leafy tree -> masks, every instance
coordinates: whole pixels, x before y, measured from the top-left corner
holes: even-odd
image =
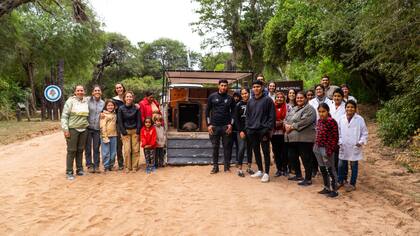
[[[93,74],[92,82],[95,84],[103,85],[103,76],[105,68],[115,65],[120,65],[124,63],[128,56],[128,54],[131,48],[131,45],[128,39],[124,36],[120,34],[116,33],[108,33],[104,34],[105,46],[103,50],[100,62],[95,66],[95,70]]]
[[[5,50],[5,54],[7,54],[8,61],[1,63],[0,68],[6,69],[0,75],[8,71],[14,71],[18,72],[15,76],[17,82],[31,89],[31,108],[35,111],[37,98],[36,93],[37,89],[42,88],[42,83],[44,76],[50,74],[51,68],[55,66],[60,59],[64,59],[65,63],[65,76],[69,79],[86,75],[86,71],[91,69],[91,64],[92,58],[96,57],[100,43],[98,43],[99,25],[96,21],[92,21],[88,24],[75,24],[72,18],[68,8],[61,9],[60,7],[50,8],[54,10],[54,16],[40,9],[37,5],[28,4],[11,13],[0,19],[0,24],[6,26],[6,30],[0,30],[1,51]],[[5,74],[10,77],[10,74]]]
[[[162,88],[162,79],[157,80],[150,76],[144,76],[146,77],[138,78],[140,77],[135,77],[129,78],[122,80],[122,82],[128,90],[129,90],[133,91],[136,97],[136,101],[139,101],[144,98],[145,92],[148,91],[152,92],[158,98]]]
[[[204,48],[208,46],[212,48],[230,45],[233,52],[233,60],[236,68],[246,69],[251,69],[257,71],[262,71],[263,65],[263,46],[264,46],[262,34],[265,25],[274,13],[277,1],[275,0],[263,0],[259,1],[253,0],[194,0],[199,3],[199,7],[196,11],[200,16],[198,21],[192,24],[196,31],[201,35],[206,37],[203,43]]]
[[[190,69],[199,62],[199,54],[193,52],[189,52],[186,47],[183,43],[179,41],[166,38],[162,38],[154,41],[150,43],[140,43],[139,48],[144,67],[144,75],[150,75],[156,78],[160,78],[162,75],[162,71],[169,69],[173,70],[178,69]],[[188,57],[190,58],[190,64],[189,66]]]
[[[45,11],[49,13],[51,13],[52,12],[48,5],[56,5],[62,8],[64,7],[61,4],[55,0],[46,0],[42,1],[38,0],[5,0],[1,2],[0,3],[0,18],[4,15],[11,12],[22,5],[29,3],[33,3],[36,4]],[[88,19],[88,15],[86,12],[87,8],[84,3],[80,0],[72,0],[67,2],[72,4],[73,12],[74,19],[78,22],[86,22]]]
[[[218,53],[214,53],[216,54],[209,53],[205,55],[201,58],[200,66],[201,70],[222,70],[225,68],[225,64],[230,60],[232,59],[232,54],[227,52],[220,52]]]

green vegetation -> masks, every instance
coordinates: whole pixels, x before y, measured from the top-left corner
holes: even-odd
[[[158,92],[163,69],[186,69],[199,67],[204,70],[251,70],[257,73],[263,72],[267,80],[303,80],[306,89],[313,87],[323,74],[329,74],[333,84],[339,85],[345,83],[349,85],[352,93],[360,102],[380,104],[380,110],[377,115],[382,139],[388,145],[400,145],[418,129],[420,124],[419,41],[420,29],[418,25],[419,5],[415,0],[348,0],[194,0],[198,5],[196,11],[199,17],[192,25],[193,29],[204,37],[203,48],[221,48],[229,44],[233,53],[210,53],[202,56],[195,52],[189,52],[184,44],[175,40],[164,38],[148,43],[142,41],[133,46],[125,36],[115,33],[102,31],[100,22],[89,7],[80,0],[60,1],[60,5],[48,0],[38,1],[28,1],[0,10],[0,89],[9,91],[0,94],[0,119],[12,116],[16,102],[26,97],[29,91],[32,111],[38,107],[45,78],[49,76],[60,60],[64,60],[65,94],[70,94],[72,86],[79,82],[88,85],[96,83],[103,85],[105,96],[111,97],[115,82],[124,81],[128,89],[135,91],[139,99],[146,88]]]
[[[378,114],[378,119],[381,137],[386,144],[401,144],[419,128],[420,120],[419,47],[419,39],[420,29],[418,25],[419,5],[415,1],[375,0],[370,1],[352,0],[348,1],[326,0],[283,0],[273,1],[235,0],[226,1],[216,0],[195,0],[201,5],[197,12],[201,17],[194,25],[199,32],[207,36],[206,45],[215,45],[228,42],[233,50],[233,57],[238,69],[252,69],[256,72],[263,72],[268,80],[302,79],[306,88],[310,88],[319,81],[322,74],[328,74],[334,84],[347,83],[360,102],[380,103],[382,107]]]

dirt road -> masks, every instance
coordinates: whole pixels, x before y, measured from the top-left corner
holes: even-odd
[[[241,179],[235,175],[235,171],[229,174],[221,173],[213,176],[209,174],[210,167],[169,167],[162,169],[151,175],[146,175],[143,171],[127,174],[120,172],[114,172],[107,174],[89,174],[72,181],[67,181],[64,176],[65,164],[65,143],[61,132],[39,137],[23,142],[0,147],[0,235],[175,235],[374,235],[420,235],[420,222],[413,217],[399,210],[386,199],[363,187],[352,193],[340,193],[339,199],[328,199],[316,193],[321,187],[321,179],[317,177],[314,185],[306,188],[300,187],[282,177],[273,179],[270,183],[264,184],[247,176]],[[364,178],[367,166],[361,163],[360,179]]]

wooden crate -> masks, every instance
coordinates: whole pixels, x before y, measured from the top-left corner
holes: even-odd
[[[170,106],[173,108],[175,108],[178,101],[187,101],[188,91],[188,89],[186,88],[174,88],[170,89]]]

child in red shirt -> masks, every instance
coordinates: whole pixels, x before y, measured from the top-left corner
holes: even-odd
[[[152,118],[148,117],[146,117],[144,121],[144,125],[141,130],[141,143],[144,150],[144,154],[146,161],[146,173],[150,173],[155,171],[155,167],[154,160],[155,150],[157,143],[157,136],[155,127],[153,125]]]

